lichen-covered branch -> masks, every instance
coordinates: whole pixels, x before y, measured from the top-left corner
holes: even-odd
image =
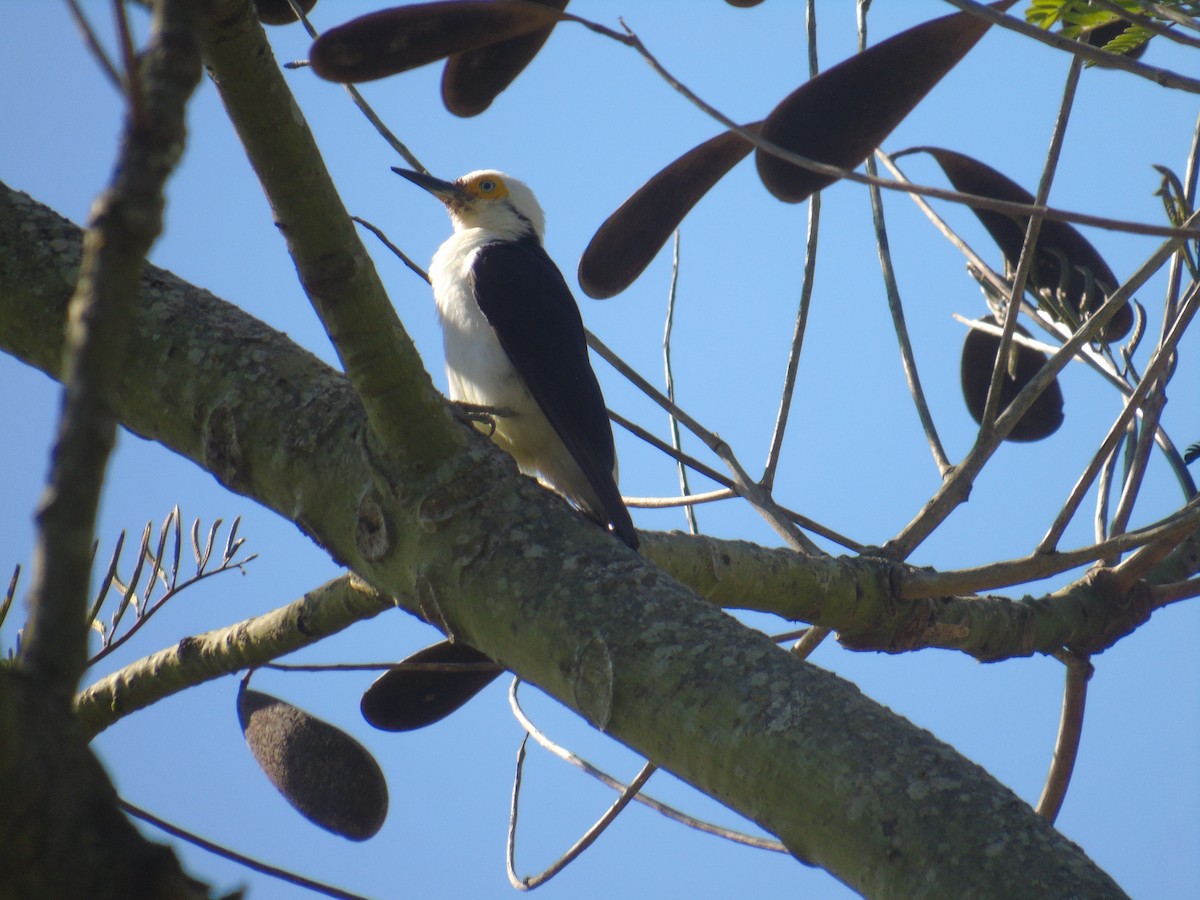
[[[128,426],[215,472],[227,485],[280,512],[370,583],[479,648],[650,759],[762,825],[799,856],[828,869],[864,893],[912,895],[936,883],[951,896],[993,883],[1012,893],[1014,876],[1064,894],[1085,890],[1096,896],[1120,896],[1119,889],[1024,803],[955,752],[862,696],[852,685],[796,659],[699,598],[660,568],[632,553],[517,472],[507,458],[465,429],[467,450],[439,466],[440,479],[419,492],[403,456],[377,460],[363,439],[364,413],[344,379],[264,325],[160,270],[148,269],[132,338],[141,349],[122,377],[117,412]],[[10,192],[0,200],[0,346],[57,375],[58,330],[79,234],[63,221]]]

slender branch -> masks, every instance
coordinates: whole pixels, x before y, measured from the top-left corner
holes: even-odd
[[[1164,336],[1170,323],[1175,318],[1182,281],[1182,272],[1184,264],[1184,255],[1180,254],[1173,259],[1170,267],[1164,301],[1164,311],[1160,329],[1160,339]],[[1194,208],[1197,183],[1200,172],[1200,116],[1198,116],[1193,132],[1192,142],[1185,166],[1184,201],[1189,208]]]
[[[899,347],[903,372],[920,421],[940,476],[944,478],[952,467],[936,429],[921,383],[907,327],[902,303],[892,261],[883,208],[882,196],[878,186],[871,184],[868,189],[877,249],[890,313]],[[859,2],[858,7],[858,45],[861,53],[867,45],[867,4]],[[866,160],[866,172],[872,176],[877,176],[877,165],[873,155]]]
[[[515,868],[515,848],[519,806],[519,800],[526,746],[529,735],[525,734],[519,746],[515,772],[506,849],[506,867],[510,884],[518,890],[532,890],[544,884],[560,872],[591,845],[637,795],[641,788],[658,768],[652,763],[646,763],[609,809],[553,864],[538,875],[521,877],[517,875]]]
[[[1154,597],[1155,608],[1160,608],[1178,602],[1200,596],[1200,579],[1192,579],[1190,580],[1153,586],[1151,590]]]
[[[1088,682],[1094,670],[1087,658],[1063,652],[1059,657],[1066,669],[1066,675],[1060,722],[1052,763],[1036,809],[1038,814],[1052,823],[1056,820],[1066,794],[1077,757],[1084,717]]]
[[[355,85],[346,82],[343,86],[359,110],[384,139],[406,162],[410,167],[427,174],[427,170],[404,143],[400,141],[366,101]],[[318,36],[318,32],[312,25],[303,8],[297,0],[287,0],[293,12],[301,22],[311,38],[315,40]],[[285,65],[285,69],[293,67]]]
[[[792,402],[814,284],[820,217],[821,195],[818,190],[808,199],[808,207],[805,246],[799,304],[785,374],[779,407],[761,482],[764,488],[770,492],[773,488]],[[806,0],[806,29],[809,78],[815,77],[819,71],[817,48],[817,26],[814,0]]]
[[[1191,47],[1200,48],[1200,38],[1193,37],[1173,28],[1164,25],[1158,20],[1130,10],[1113,0],[1092,0],[1093,5],[1117,14],[1123,19],[1134,25],[1138,26],[1164,38]]]
[[[790,650],[792,654],[801,659],[807,659],[832,632],[831,628],[813,625],[809,627],[801,637],[797,639]]]
[[[192,832],[168,822],[124,800],[120,800],[119,805],[126,813],[192,845],[238,864],[246,868],[313,892],[343,900],[369,900],[365,897],[296,874],[268,864],[201,837]]]
[[[37,513],[38,527],[22,666],[67,703],[86,665],[87,608],[94,527],[109,455],[115,442],[117,421],[111,400],[120,378],[144,260],[162,228],[163,187],[183,152],[185,106],[201,75],[194,31],[194,12],[159,10],[143,77],[135,77],[134,62],[128,72],[125,133],[111,184],[92,208],[78,280],[68,313],[64,398],[47,485]]]
[[[108,55],[86,16],[80,7],[77,0],[67,0],[67,6],[73,20],[80,31],[90,51],[95,58],[102,72],[118,91],[123,91],[123,81],[115,65]]]
[[[761,151],[808,170],[837,179],[877,186],[884,189],[925,196],[1020,217],[1037,215],[1044,220],[1062,221],[1136,234],[1163,237],[1200,237],[1200,230],[1192,228],[1178,228],[1120,220],[1053,208],[1041,207],[911,183],[901,183],[864,174],[817,161],[790,151],[761,137],[704,101],[668,71],[631,31],[628,40],[623,42],[633,47],[670,86],[708,115]]]
[[[322,323],[366,411],[377,454],[410,459],[413,477],[425,475],[440,461],[464,448],[467,430],[456,425],[446,413],[443,398],[434,391],[410,336],[406,333],[326,169],[311,132],[275,60],[251,5],[237,0],[222,0],[202,33],[204,55],[226,109],[273,210],[307,296]],[[412,429],[414,421],[427,422],[427,427]]]
[[[1106,460],[1115,450],[1117,444],[1124,436],[1135,411],[1142,406],[1143,400],[1156,383],[1161,373],[1170,365],[1174,350],[1200,305],[1200,286],[1193,286],[1181,309],[1172,329],[1155,350],[1141,380],[1127,399],[1120,413],[1107,434],[1099,449],[1077,481],[1062,509],[1038,547],[1038,552],[1049,552],[1056,546],[1087,491]]]
[[[300,599],[261,616],[252,617],[234,625],[186,638],[177,644],[136,661],[93,683],[78,695],[75,702],[77,715],[88,737],[93,737],[122,717],[190,687],[247,668],[263,664],[393,607],[395,602],[351,575],[343,575],[312,591]]]
[[[979,440],[986,443],[1001,440],[992,431],[998,413],[1002,383],[1007,378],[1010,364],[1009,352],[1020,307],[1020,299],[1024,294],[1029,274],[1037,257],[1037,241],[1042,225],[1042,218],[1033,215],[1028,221],[1018,262],[1012,281],[1004,316],[1003,327],[979,429]],[[1047,201],[1061,154],[1062,147],[1083,64],[1078,57],[1073,57],[1071,62],[1051,137],[1051,141],[1035,197],[1034,206],[1043,206]]]
[[[760,512],[777,533],[796,549],[811,555],[823,552],[796,528],[793,518],[779,507],[769,493],[751,479],[736,458],[728,444],[716,434],[706,429],[653,386],[593,334],[585,330],[588,345],[625,376],[648,397],[673,416],[703,442],[729,467],[733,477],[733,487]]]
[[[668,399],[675,401],[674,379],[672,367],[671,342],[678,282],[680,255],[680,231],[676,229],[673,242],[672,265],[663,338],[663,351],[665,386]],[[679,424],[674,415],[669,415],[668,419],[672,447],[677,451],[682,451]],[[682,461],[676,459],[676,464],[681,492],[685,497],[691,493],[686,467]],[[684,507],[689,533],[696,534],[699,530],[693,504],[688,504]]]
[[[510,708],[525,732],[547,751],[618,792],[625,792],[628,786],[620,781],[553,741],[532,722],[522,708],[517,695],[518,679],[514,679],[509,692]],[[721,827],[689,815],[648,795],[639,793],[633,798],[638,802],[672,820],[695,830],[758,849],[787,854],[787,850],[779,841],[754,836]]]
[[[1183,238],[1171,238],[1162,244],[1125,284],[1112,293],[1103,305],[1090,316],[1056,354],[1049,359],[1036,376],[1014,398],[996,424],[996,434],[1005,436],[1032,404],[1033,400],[1049,381],[1053,380],[1082,346],[1095,338],[1110,318],[1170,257],[1182,242]],[[915,518],[885,548],[886,553],[900,559],[907,557],[966,497],[971,483],[996,448],[978,442]],[[1187,222],[1200,221],[1200,214],[1194,214]]]
[[[967,569],[939,572],[916,569],[905,571],[898,593],[904,600],[969,594],[1047,578],[1069,570],[1165,539],[1177,542],[1200,523],[1200,511],[1193,503],[1163,520],[1145,528],[1121,534],[1089,546],[1070,551],[1036,551],[1023,559],[1004,561]]]
[[[1003,27],[1067,52],[1078,58],[1084,58],[1105,67],[1121,69],[1148,79],[1164,87],[1176,88],[1192,93],[1200,93],[1200,81],[1130,59],[1123,55],[1110,53],[1103,50],[1031,25],[1020,19],[995,10],[973,0],[944,0],[959,9],[988,20]]]
[[[422,278],[427,284],[430,280],[429,276],[425,270],[392,242],[381,229],[363,218],[356,216],[350,216],[351,220],[371,231],[381,242],[415,274]]]
[[[685,507],[722,500],[736,498],[738,494],[734,490],[726,488],[698,494],[691,493],[677,497],[624,497],[623,499],[627,506],[639,508],[655,509]]]

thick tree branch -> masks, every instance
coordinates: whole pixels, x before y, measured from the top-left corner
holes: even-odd
[[[873,703],[840,679],[802,662],[715,609],[532,483],[485,441],[465,430],[467,452],[442,468],[447,478],[418,493],[402,456],[381,463],[364,450],[364,413],[345,381],[266,326],[157,269],[145,275],[142,310],[131,337],[142,350],[126,369],[116,399],[118,415],[132,428],[184,455],[297,524],[365,579],[460,636],[588,718],[597,727],[763,826],[797,854],[868,894],[915,895],[930,887],[958,897],[992,884],[1005,896],[1034,891],[1119,896],[1119,889],[1016,797],[949,748]],[[62,309],[79,252],[64,224],[9,194],[0,210],[0,344],[24,359],[57,374]]]
[[[250,0],[217,0],[202,32],[203,54],[223,101],[269,201],[305,291],[320,318],[365,409],[372,436],[379,439],[378,452],[391,453],[401,444],[420,469],[462,447],[461,432],[450,421],[412,342],[402,326],[352,222],[330,178],[303,115],[289,91]],[[425,423],[418,431],[410,426],[416,421]]]
[[[207,898],[206,887],[185,875],[170,849],[146,841],[118,809],[115,789],[92,752],[68,704],[86,664],[88,586],[95,519],[117,425],[117,392],[131,321],[135,318],[144,258],[162,228],[163,189],[183,150],[185,106],[201,76],[196,26],[202,5],[182,0],[156,3],[151,37],[143,57],[135,58],[124,26],[127,114],[112,181],[93,206],[64,332],[57,328],[64,397],[47,486],[38,510],[39,527],[25,641],[16,665],[0,668],[0,780],[6,791],[0,808],[0,896],[75,898]]]

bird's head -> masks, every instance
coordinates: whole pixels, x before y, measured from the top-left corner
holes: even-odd
[[[532,233],[540,240],[544,233],[544,213],[530,188],[522,182],[496,170],[477,170],[450,182],[410,170],[393,167],[393,171],[429,192],[442,201],[447,208],[456,232],[477,227],[496,234],[499,238],[514,240]]]

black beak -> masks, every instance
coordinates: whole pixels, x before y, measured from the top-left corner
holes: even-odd
[[[455,183],[436,178],[430,175],[397,167],[392,167],[392,171],[427,191],[445,203],[452,203],[461,204],[470,200],[470,195]]]

